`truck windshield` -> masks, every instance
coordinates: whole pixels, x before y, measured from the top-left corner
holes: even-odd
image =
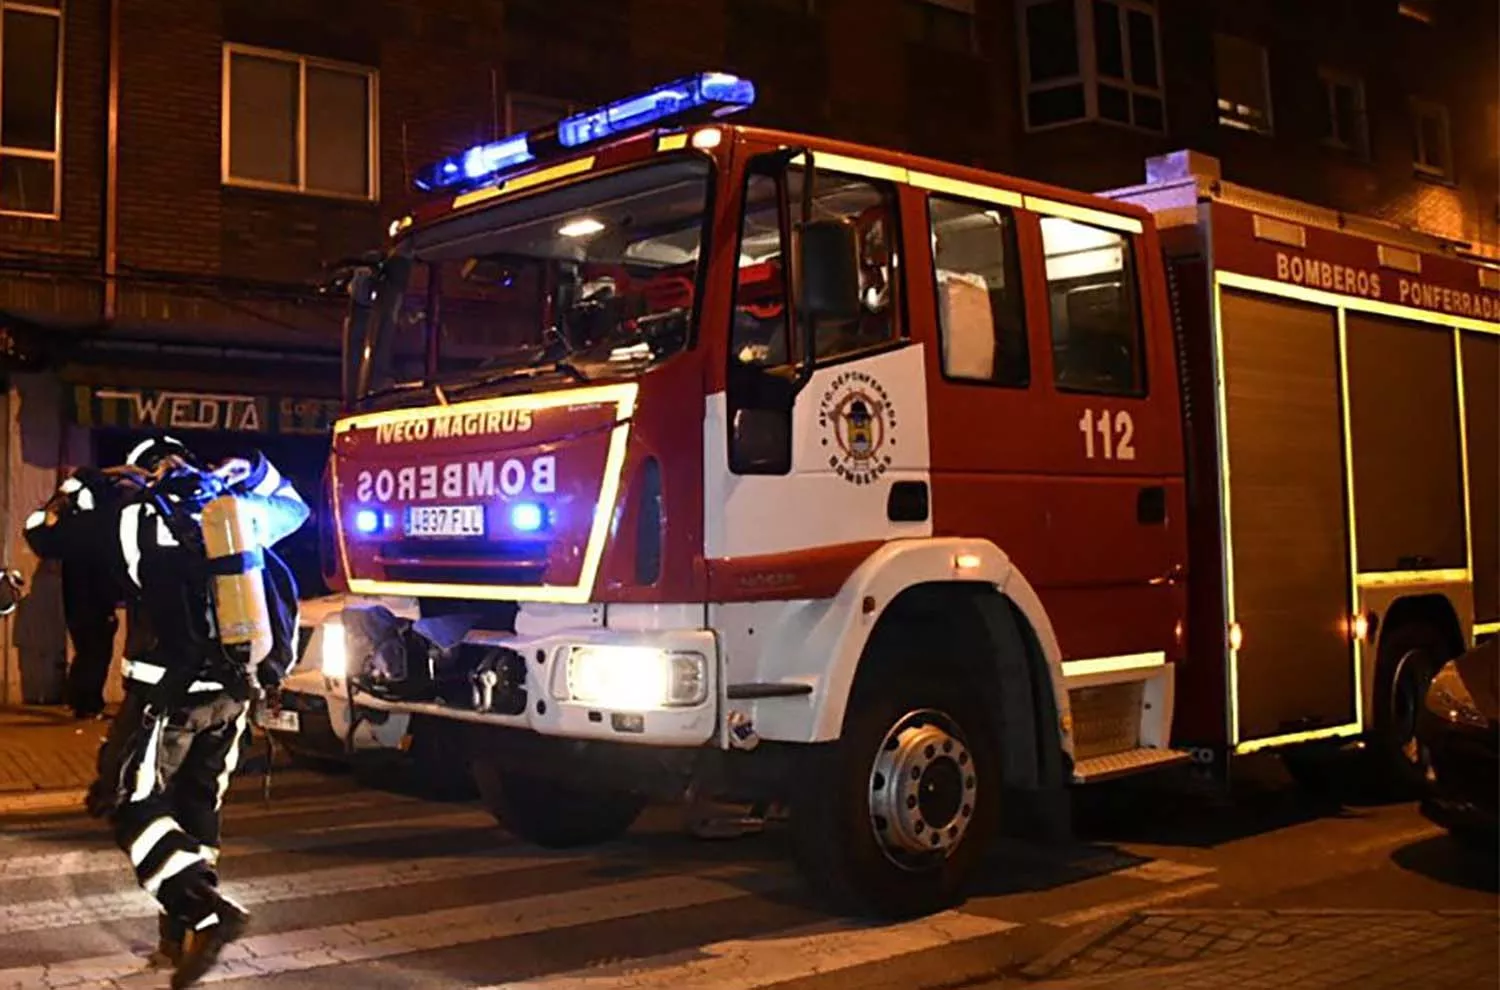
[[[710,164],[696,159],[661,162],[596,178],[439,222],[411,234],[381,265],[363,353],[363,399],[391,391],[419,392],[428,384],[459,392],[553,371],[586,380],[632,376],[679,352],[690,340],[709,188]]]

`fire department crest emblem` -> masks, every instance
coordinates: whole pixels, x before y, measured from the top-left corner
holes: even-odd
[[[893,403],[883,385],[867,372],[851,370],[836,375],[819,402],[819,423],[822,444],[831,470],[846,481],[858,485],[872,484],[888,470],[892,463],[891,449],[895,444],[896,417]]]

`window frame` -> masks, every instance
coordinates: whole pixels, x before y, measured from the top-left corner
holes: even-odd
[[[1022,81],[1022,106],[1024,130],[1030,134],[1090,122],[1100,123],[1140,133],[1161,136],[1170,133],[1159,10],[1155,0],[1101,0],[1116,7],[1120,12],[1122,56],[1125,78],[1100,74],[1096,50],[1096,28],[1092,0],[1073,0],[1079,74],[1033,83],[1029,58],[1031,44],[1025,16],[1030,9],[1056,0],[1020,0],[1015,6]],[[1153,45],[1158,73],[1158,84],[1154,87],[1137,83],[1133,77],[1128,30],[1128,14],[1132,11],[1143,14],[1151,20]],[[1032,124],[1029,97],[1034,93],[1082,85],[1085,112],[1080,117],[1043,124]],[[1125,122],[1102,116],[1099,111],[1099,87],[1101,80],[1108,86],[1126,91],[1131,121]],[[1160,102],[1162,110],[1162,125],[1160,130],[1135,123],[1133,98],[1137,96],[1151,97]]]
[[[937,366],[944,383],[1002,389],[1013,392],[1027,392],[1034,383],[1034,366],[1030,328],[1027,310],[1025,265],[1021,255],[1019,230],[1020,210],[1016,207],[945,193],[928,192],[924,197],[923,208],[930,245],[935,237],[932,206],[935,201],[969,207],[981,212],[994,211],[1002,213],[1007,219],[1006,267],[1015,278],[1015,304],[1026,351],[1026,361],[1023,380],[1019,382],[1001,381],[992,374],[988,379],[950,375],[944,357],[943,348],[948,332],[943,323],[936,251],[932,247],[928,250],[934,309],[934,325],[937,331]],[[997,359],[1000,354],[997,340]]]
[[[1320,140],[1324,146],[1350,154],[1361,160],[1368,160],[1370,153],[1369,115],[1366,88],[1363,78],[1354,73],[1322,66],[1318,71],[1320,81],[1323,88],[1328,118],[1333,129],[1338,127],[1336,88],[1343,87],[1352,90],[1355,96],[1358,132],[1353,141],[1331,134],[1324,135]]]
[[[1224,98],[1220,91],[1218,75],[1219,67],[1216,58],[1215,71],[1216,105],[1217,119],[1219,126],[1246,133],[1269,137],[1275,137],[1275,117],[1268,46],[1246,37],[1215,31],[1215,46],[1220,38],[1240,44],[1251,46],[1258,50],[1260,65],[1260,80],[1263,93],[1264,127],[1257,127],[1237,115],[1226,117],[1229,112],[1221,104]]]
[[[864,183],[889,200],[890,287],[893,297],[889,305],[893,329],[891,337],[859,348],[813,359],[811,371],[909,346],[914,340],[908,304],[910,266],[904,236],[904,183],[821,166],[817,162],[819,151],[814,148],[814,182],[822,175],[829,174]],[[727,368],[743,365],[765,374],[775,374],[780,368],[795,376],[803,364],[803,335],[807,331],[794,304],[794,274],[784,271],[783,298],[787,360],[782,366],[738,363],[733,347],[734,314],[739,307],[739,260],[744,250],[745,221],[750,183],[757,177],[772,178],[755,168],[757,162],[774,159],[777,153],[767,150],[751,153],[740,171],[735,226],[733,283],[730,294],[730,307],[724,346]],[[793,162],[776,176],[780,205],[784,208],[782,238],[792,237],[799,218],[788,178],[794,169],[806,175],[806,166]],[[791,242],[783,240],[783,258],[792,255]]]
[[[1439,182],[1454,182],[1455,168],[1451,127],[1451,116],[1446,105],[1436,101],[1414,98],[1410,102],[1416,150],[1421,157],[1414,156],[1413,169],[1419,176]],[[1424,119],[1435,119],[1441,121],[1442,150],[1447,167],[1441,168],[1426,161],[1427,151],[1422,125]]]
[[[53,150],[45,152],[32,149],[0,147],[0,157],[24,158],[51,162],[53,168],[52,195],[52,210],[46,213],[0,208],[0,216],[57,221],[61,220],[63,175],[63,125],[65,77],[66,23],[65,12],[66,0],[58,0],[55,7],[19,0],[0,0],[0,60],[3,60],[4,14],[11,11],[57,18],[57,61],[54,112]],[[3,101],[4,70],[0,64],[0,101]]]
[[[1056,394],[1075,396],[1094,396],[1110,400],[1147,400],[1151,397],[1150,354],[1147,349],[1148,343],[1145,309],[1145,294],[1140,271],[1139,234],[1102,225],[1082,218],[1057,214],[1037,214],[1037,236],[1040,246],[1041,282],[1044,288],[1044,300],[1047,310],[1047,351],[1051,365],[1051,385]],[[1040,221],[1055,216],[1089,228],[1114,234],[1122,238],[1125,266],[1129,274],[1132,298],[1132,311],[1135,333],[1135,350],[1134,361],[1139,373],[1137,388],[1130,391],[1105,391],[1060,384],[1053,316],[1051,281],[1046,272],[1047,256],[1044,233]]]
[[[226,41],[222,47],[221,84],[221,184],[227,187],[288,193],[311,197],[365,203],[378,202],[380,197],[379,142],[379,70],[375,67]],[[235,177],[231,170],[232,113],[231,67],[234,56],[244,56],[291,64],[298,66],[298,90],[297,117],[295,121],[297,181],[290,183]],[[366,192],[361,195],[309,188],[306,181],[308,140],[307,117],[307,78],[309,69],[322,69],[365,77],[368,101]]]

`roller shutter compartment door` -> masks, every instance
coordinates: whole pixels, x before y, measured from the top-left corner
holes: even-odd
[[[1500,336],[1467,332],[1462,335],[1462,353],[1467,445],[1469,461],[1469,505],[1473,551],[1475,618],[1478,623],[1500,622]]]
[[[1234,615],[1244,633],[1237,663],[1238,739],[1243,742],[1354,722],[1355,711],[1353,645],[1347,630],[1352,605],[1336,312],[1326,308],[1225,289],[1221,298],[1232,555]]]
[[[1351,313],[1347,317],[1347,334],[1351,436],[1358,565],[1361,573],[1465,568],[1467,559],[1453,331],[1443,327]]]

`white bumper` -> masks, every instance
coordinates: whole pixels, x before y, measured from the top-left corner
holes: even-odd
[[[549,736],[663,746],[698,746],[716,739],[720,691],[720,661],[717,637],[709,630],[676,628],[640,629],[577,625],[524,634],[471,632],[464,642],[480,647],[501,647],[525,660],[526,710],[513,716],[440,702],[388,701],[359,690],[354,697],[359,706],[405,714],[426,714],[474,723],[523,729]],[[667,701],[668,683],[680,685],[692,680],[694,689],[678,691],[678,703]]]

